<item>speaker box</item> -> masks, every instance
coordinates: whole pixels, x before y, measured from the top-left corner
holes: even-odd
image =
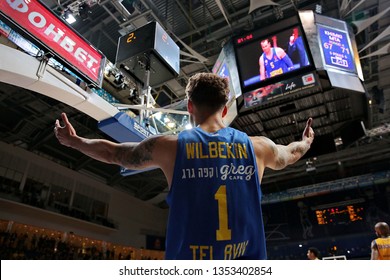
[[[143,84],[147,83],[151,86],[155,86],[172,79],[178,75],[180,70],[180,48],[157,22],[151,22],[119,38],[116,59],[116,66],[125,74]],[[150,69],[149,81],[147,81],[146,71]]]

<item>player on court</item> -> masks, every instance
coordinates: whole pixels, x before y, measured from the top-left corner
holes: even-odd
[[[211,73],[199,73],[190,78],[186,90],[188,101],[188,111],[197,126],[178,135],[160,135],[150,137],[139,143],[116,143],[99,139],[88,139],[78,136],[64,113],[62,115],[63,127],[58,119],[55,124],[55,134],[61,144],[74,148],[93,158],[104,162],[117,164],[130,169],[143,169],[151,167],[160,167],[165,175],[170,189],[166,200],[170,206],[166,239],[166,259],[266,259],[264,228],[262,217],[260,184],[265,168],[281,169],[299,160],[309,148],[314,138],[314,133],[311,127],[312,119],[308,120],[304,129],[301,141],[293,142],[286,146],[277,144],[265,137],[249,137],[244,133],[224,125],[223,118],[227,112],[226,104],[229,92],[227,80]]]
[[[384,222],[380,222],[375,225],[375,232],[378,238],[372,241],[371,246],[371,260],[390,260],[390,229],[388,224]]]

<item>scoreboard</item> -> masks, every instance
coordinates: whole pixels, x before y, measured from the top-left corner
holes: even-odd
[[[318,28],[320,38],[321,46],[325,64],[328,66],[336,68],[340,70],[344,70],[348,71],[355,72],[355,65],[353,57],[353,51],[351,45],[349,41],[349,37],[347,33],[336,29],[331,27],[327,27],[319,25]]]
[[[346,205],[342,206],[319,209],[315,210],[316,215],[317,219],[317,223],[320,225],[335,224],[347,224],[352,222],[363,221],[364,208],[362,206],[352,205]]]

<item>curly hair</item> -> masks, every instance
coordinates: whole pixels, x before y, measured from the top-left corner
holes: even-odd
[[[204,110],[213,113],[217,111],[225,106],[228,100],[229,96],[229,85],[228,80],[217,75],[212,73],[197,73],[190,78],[185,90],[188,100],[191,100],[195,106],[201,110]]]

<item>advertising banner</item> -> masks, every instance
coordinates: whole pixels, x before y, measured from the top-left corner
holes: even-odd
[[[95,48],[72,29],[48,8],[37,0],[23,1],[25,0],[5,0],[0,2],[0,14],[4,15],[6,19],[15,25],[23,33],[27,34],[38,45],[42,45],[52,52],[54,56],[58,57],[65,64],[76,71],[96,86],[100,87],[102,82],[103,74],[103,69],[105,65],[105,57]]]

